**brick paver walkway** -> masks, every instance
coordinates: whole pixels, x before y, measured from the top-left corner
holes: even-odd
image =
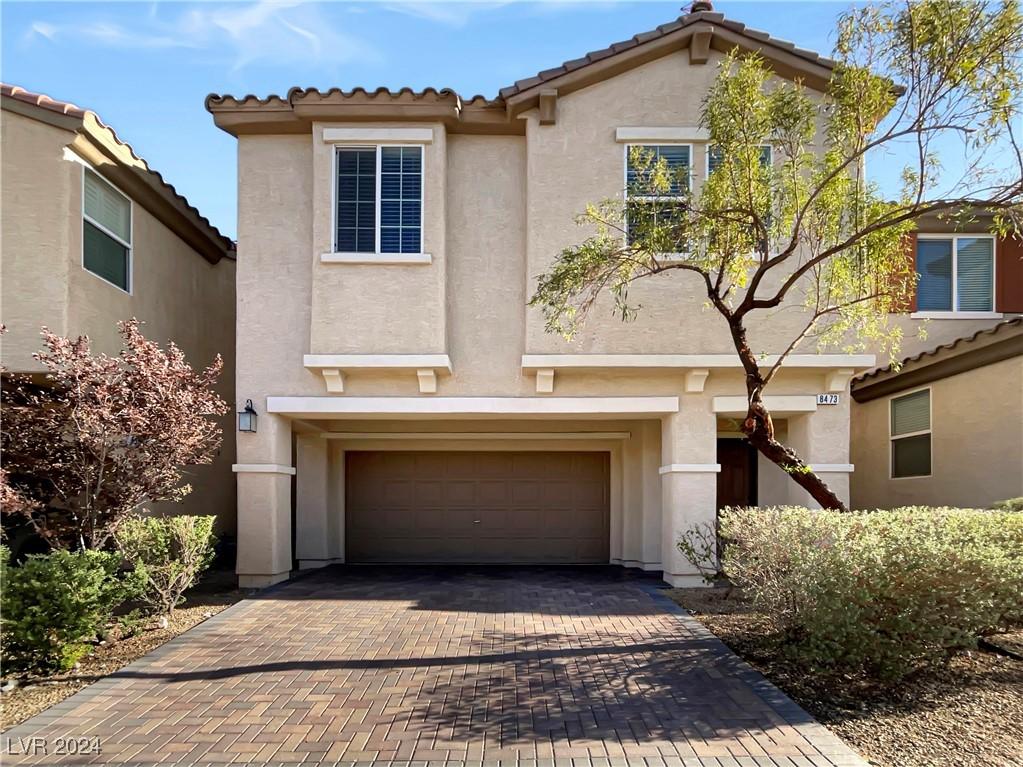
[[[864,765],[864,761],[656,591],[653,580],[631,577],[620,570],[333,568],[243,601],[137,662],[4,735],[5,764],[270,764],[539,767],[696,767]],[[59,738],[98,738],[103,752],[70,757],[53,754]],[[34,749],[35,756],[11,753]]]

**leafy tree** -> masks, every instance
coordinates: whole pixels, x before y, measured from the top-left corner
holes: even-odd
[[[164,350],[141,334],[139,321],[133,319],[118,325],[124,347],[117,357],[92,353],[88,338],[66,339],[43,329],[45,350],[33,356],[47,368],[44,385],[22,378],[4,386],[2,443],[8,491],[31,500],[4,511],[23,514],[50,544],[59,548],[100,549],[108,542],[122,520],[146,503],[181,500],[192,488],[181,482],[183,466],[211,463],[219,448],[223,434],[214,417],[227,413],[227,404],[211,389],[224,366],[219,355],[208,368],[196,373],[173,342]]]
[[[842,508],[842,502],[794,451],[778,441],[763,395],[790,353],[807,342],[852,351],[872,345],[894,356],[902,337],[888,314],[905,310],[915,289],[916,275],[905,240],[923,215],[963,219],[986,211],[999,234],[1018,233],[1023,207],[1023,158],[1018,137],[1023,96],[1023,22],[1017,0],[922,0],[910,3],[889,1],[849,10],[839,21],[833,73],[822,94],[774,76],[763,58],[734,51],[725,57],[703,104],[701,120],[708,133],[716,167],[699,189],[648,153],[634,149],[635,176],[625,197],[590,204],[578,220],[594,230],[583,242],[563,250],[548,271],[540,276],[530,305],[542,308],[548,331],[570,335],[601,295],[610,292],[616,314],[629,321],[640,308],[629,300],[629,286],[636,280],[675,270],[691,274],[725,323],[745,373],[749,408],[742,427],[750,442],[827,508]],[[791,305],[802,306],[804,320],[783,349],[755,349],[747,332],[757,318]],[[866,158],[890,161],[890,153],[907,157],[897,199],[887,198],[865,174]],[[941,157],[955,154],[966,170],[954,174],[942,168]]]

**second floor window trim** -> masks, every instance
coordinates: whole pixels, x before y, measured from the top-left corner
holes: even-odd
[[[685,194],[651,195],[647,194],[630,194],[630,167],[632,152],[637,149],[654,152],[658,157],[661,149],[668,148],[685,148],[687,152],[686,165],[686,183],[691,191],[694,179],[693,174],[693,161],[694,147],[693,143],[675,142],[670,143],[662,142],[650,142],[646,143],[626,143],[624,147],[625,152],[624,173],[624,191],[626,202],[630,198],[651,203],[676,202],[687,202],[689,197]],[[688,254],[681,252],[658,254],[667,260],[684,257]],[[629,229],[627,216],[625,220],[625,239],[629,238]]]
[[[112,286],[130,295],[133,293],[134,264],[134,251],[132,242],[134,231],[134,208],[131,198],[125,194],[88,165],[83,164],[82,173],[82,255],[81,262],[83,269]],[[89,265],[89,241],[101,245],[104,237],[112,240],[114,246],[123,248],[123,284],[116,282],[113,274],[109,270],[105,276],[98,264]],[[122,203],[126,212],[126,220],[122,222],[124,226],[124,235],[117,232],[98,218],[105,212],[116,217],[117,211],[115,207]],[[89,199],[93,199],[101,208],[95,216],[89,213]],[[89,240],[89,226],[97,231],[99,240]],[[89,198],[88,193],[90,183],[97,191],[97,196]],[[116,220],[111,223],[116,226]]]
[[[371,145],[336,145],[334,151],[332,217],[333,253],[338,254],[423,256],[423,204],[424,150],[421,144],[388,143]],[[369,174],[362,166],[369,154],[373,152],[372,179],[372,199],[366,199]],[[354,155],[355,171],[342,174],[342,160],[345,153]],[[372,227],[371,241],[366,231]],[[389,167],[384,167],[385,159]]]
[[[926,234],[917,234],[916,270],[919,276],[917,286],[917,308],[912,316],[926,318],[995,318],[1001,316],[996,309],[997,283],[997,243],[993,235],[968,233]],[[986,308],[963,306],[960,283],[962,275],[960,273],[960,243],[965,240],[985,241],[990,243],[990,294],[986,290],[984,296],[988,299]],[[944,243],[950,243],[950,261],[948,267],[949,294],[947,304],[938,305],[923,305],[921,298],[921,288],[925,275],[921,270],[927,267],[921,263],[921,245],[927,243]]]

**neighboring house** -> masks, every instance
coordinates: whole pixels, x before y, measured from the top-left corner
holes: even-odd
[[[852,481],[852,504],[858,508],[889,508],[907,505],[987,507],[994,501],[1023,496],[1023,318],[1017,317],[903,360],[898,370],[887,367],[855,378],[852,383],[852,458],[857,468]]]
[[[234,377],[235,264],[233,243],[213,226],[91,111],[10,85],[2,85],[0,128],[2,135],[2,219],[2,299],[0,319],[9,330],[2,340],[2,365],[12,373],[36,373],[42,369],[30,356],[41,348],[40,326],[64,336],[89,335],[95,350],[115,354],[120,348],[116,322],[136,317],[145,322],[143,334],[162,344],[174,340],[196,368],[208,365],[219,352],[225,360],[219,393],[233,403]],[[235,485],[230,467],[234,459],[233,415],[224,419],[225,442],[214,465],[187,468],[186,477],[195,490],[182,504],[157,504],[154,508],[171,512],[217,514],[220,532],[234,533]]]
[[[504,88],[496,99],[463,98],[451,90],[290,90],[286,96],[207,98],[216,125],[239,139],[238,402],[251,399],[258,414],[257,431],[238,434],[239,571],[241,586],[262,586],[287,578],[291,569],[337,562],[611,563],[661,572],[671,584],[698,583],[695,571],[675,547],[680,532],[712,520],[722,505],[808,503],[808,496],[782,471],[753,452],[737,427],[747,408],[743,374],[724,322],[701,307],[706,299],[698,279],[681,272],[639,282],[629,297],[644,307],[636,321],[624,324],[600,301],[573,342],[545,332],[542,314],[526,306],[537,276],[584,234],[573,221],[589,202],[622,194],[631,145],[649,146],[700,186],[714,157],[699,123],[701,103],[723,57],[735,47],[760,53],[780,77],[798,77],[811,91],[825,88],[834,63],[708,11],[701,11]],[[800,452],[841,496],[849,498],[849,383],[854,373],[876,367],[872,354],[819,354],[803,347],[789,358],[767,397],[781,438]],[[796,312],[776,312],[750,330],[757,352],[781,353],[802,320]]]

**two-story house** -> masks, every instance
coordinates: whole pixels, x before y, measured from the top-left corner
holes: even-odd
[[[737,428],[747,406],[743,375],[724,323],[703,305],[701,284],[680,272],[635,284],[632,296],[644,308],[634,322],[622,323],[601,303],[572,342],[545,332],[542,315],[527,306],[536,280],[561,250],[585,236],[573,221],[588,203],[622,194],[632,146],[649,146],[699,186],[708,174],[708,135],[699,125],[701,103],[724,55],[736,47],[761,54],[780,78],[800,78],[809,89],[823,90],[834,62],[704,9],[506,87],[494,99],[462,97],[450,90],[293,89],[283,96],[207,98],[216,125],[239,139],[238,401],[251,400],[258,414],[257,431],[237,435],[240,585],[261,586],[285,579],[292,568],[338,563],[611,563],[661,572],[672,585],[698,582],[694,569],[675,548],[682,530],[711,521],[722,505],[806,503],[808,498],[785,473],[752,452]],[[849,494],[850,378],[876,365],[872,354],[820,353],[810,346],[791,355],[767,397],[782,438],[797,449],[841,496]],[[781,353],[801,318],[780,311],[751,329],[757,353]]]
[[[195,367],[205,367],[219,353],[225,360],[219,391],[228,402],[233,402],[234,374],[235,261],[233,241],[223,235],[93,112],[16,86],[4,85],[0,91],[2,147],[2,219],[2,300],[0,318],[9,331],[1,339],[3,368],[13,373],[34,374],[43,369],[31,356],[41,348],[40,327],[65,336],[89,335],[94,350],[114,355],[121,349],[116,322],[136,317],[144,322],[143,334],[160,343],[175,342]],[[212,465],[185,468],[185,477],[194,490],[181,504],[157,504],[153,508],[171,513],[217,514],[219,532],[233,535],[235,512],[233,416],[224,419],[225,439],[219,456]]]

